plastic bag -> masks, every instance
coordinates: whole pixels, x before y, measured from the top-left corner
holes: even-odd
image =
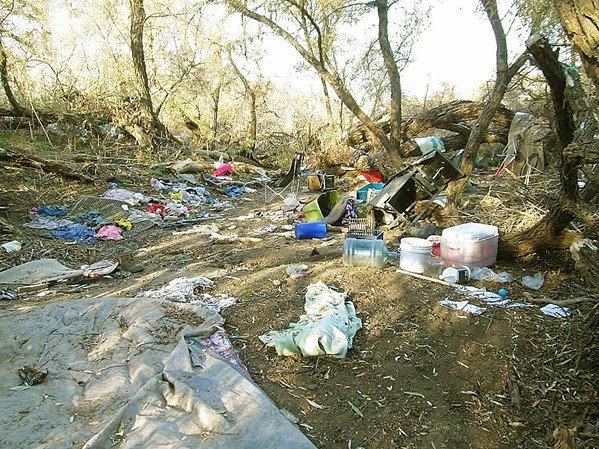
[[[522,279],[522,285],[530,289],[539,290],[542,286],[544,282],[545,276],[544,272],[539,272],[532,276],[524,276]]]
[[[473,268],[469,279],[484,281],[488,281],[500,283],[508,283],[513,281],[513,276],[507,272],[497,273],[487,267]]]

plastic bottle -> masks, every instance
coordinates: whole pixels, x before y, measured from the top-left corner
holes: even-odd
[[[356,267],[370,267],[383,268],[388,258],[393,257],[397,257],[397,254],[393,252],[388,252],[384,240],[347,238],[344,242],[343,249],[343,261],[345,265]]]

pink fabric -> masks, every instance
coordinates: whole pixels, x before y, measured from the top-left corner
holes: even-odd
[[[119,227],[111,225],[107,225],[100,228],[94,237],[103,239],[108,240],[120,240],[124,238],[122,235],[122,229]]]
[[[223,176],[233,174],[233,168],[228,164],[224,163],[218,167],[212,174],[212,176],[219,177],[219,176]]]

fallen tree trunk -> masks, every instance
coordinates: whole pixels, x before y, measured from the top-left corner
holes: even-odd
[[[402,127],[402,136],[404,141],[408,140],[429,129],[442,129],[453,132],[459,136],[463,136],[467,139],[471,131],[471,124],[481,115],[484,104],[470,101],[454,101],[426,111],[403,122]],[[491,120],[491,125],[485,141],[493,142],[498,141],[506,144],[509,127],[514,116],[514,112],[500,105]],[[368,131],[360,125],[349,131],[347,141],[350,146],[355,147],[369,141]],[[389,131],[389,121],[383,121],[379,124],[385,132]],[[450,136],[453,138],[458,136]]]
[[[570,160],[571,162],[580,166],[586,164],[595,164],[599,163],[599,141],[595,140],[587,142],[575,142],[567,146],[563,153],[564,157]]]
[[[47,160],[11,151],[0,147],[0,160],[7,161],[49,172],[55,173],[67,179],[72,179],[89,183],[95,183],[94,179],[86,175],[74,171],[69,167],[61,162],[57,161]]]
[[[45,124],[55,122],[66,122],[71,124],[80,125],[86,121],[96,123],[103,123],[107,121],[107,118],[104,113],[99,112],[81,113],[73,113],[45,111],[32,111],[28,109],[15,110],[13,109],[0,108],[0,117],[24,118],[29,119],[34,123],[39,120],[42,124]]]

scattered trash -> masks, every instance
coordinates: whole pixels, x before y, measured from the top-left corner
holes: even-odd
[[[122,230],[120,227],[111,225],[102,226],[94,236],[95,238],[107,240],[121,240],[124,238],[122,234]]]
[[[225,187],[225,194],[230,197],[240,196],[250,191],[244,186],[240,187],[236,186],[230,186],[232,185]]]
[[[235,304],[237,299],[222,293],[216,294],[205,293],[201,293],[196,300],[191,301],[192,303],[213,311],[218,313],[218,312]]]
[[[545,274],[543,272],[539,272],[532,276],[524,276],[522,279],[522,285],[530,289],[539,290],[542,286],[544,282],[545,278]]]
[[[487,281],[499,283],[508,283],[513,281],[513,276],[507,272],[497,273],[487,267],[476,267],[472,268],[470,278],[472,280]]]
[[[484,302],[488,305],[495,307],[510,308],[520,308],[535,307],[529,304],[516,303],[509,300],[499,293],[490,292],[483,288],[477,288],[472,286],[456,285],[456,290],[461,293],[466,294],[471,297]]]
[[[198,183],[197,179],[196,178],[193,174],[189,173],[183,173],[179,172],[178,175],[178,177],[189,183],[193,185],[197,185]]]
[[[468,300],[462,301],[452,301],[448,299],[438,302],[443,306],[452,309],[465,312],[476,315],[480,315],[486,311],[487,309],[470,304]]]
[[[22,382],[21,386],[11,388],[11,390],[22,390],[27,389],[34,385],[41,383],[44,381],[48,374],[48,370],[42,371],[28,365],[23,367],[18,370],[18,374]]]
[[[106,260],[101,260],[95,262],[84,268],[82,274],[84,277],[95,278],[107,275],[113,273],[117,269],[119,265],[117,262],[113,262]]]
[[[224,330],[219,329],[211,335],[211,336],[200,341],[200,344],[205,347],[210,349],[224,358],[227,362],[246,375],[247,378],[251,378],[249,372],[239,357]]]
[[[131,205],[136,205],[142,202],[149,200],[143,194],[131,191],[127,189],[117,188],[113,188],[103,193],[100,198],[119,200]]]
[[[22,247],[20,242],[15,240],[14,241],[8,242],[1,245],[6,251],[7,253],[16,252],[20,251]]]
[[[35,216],[31,221],[23,224],[23,226],[33,229],[38,229],[57,230],[67,228],[75,223],[71,220],[63,219],[57,219],[52,217],[46,216]]]
[[[101,212],[97,210],[92,210],[78,216],[74,219],[75,222],[86,226],[92,227],[96,227],[105,225],[110,224],[110,220],[103,217]]]
[[[441,255],[441,239],[442,237],[438,235],[431,235],[427,237],[427,240],[432,243],[432,245],[431,254],[436,257],[440,257]]]
[[[165,212],[165,206],[161,204],[153,203],[152,203],[148,206],[147,211],[150,213],[155,215],[164,216]]]
[[[292,266],[288,266],[285,271],[288,276],[293,279],[299,279],[307,276],[308,265],[302,264],[300,265]]]
[[[309,285],[306,292],[304,308],[307,314],[302,315],[297,323],[292,323],[287,330],[279,331],[272,331],[258,337],[268,346],[275,347],[278,355],[297,355],[310,356],[329,355],[340,358],[345,357],[352,344],[354,335],[362,326],[362,322],[356,315],[354,306],[351,301],[346,301],[347,294],[333,290],[321,281]]]
[[[290,208],[294,208],[294,209],[300,206],[300,203],[295,193],[290,193],[283,201],[284,205]]]
[[[54,259],[40,259],[22,264],[0,272],[0,284],[17,285],[27,285],[53,282],[70,279],[81,276],[83,270],[73,270],[63,265]]]
[[[53,231],[52,234],[55,238],[60,239],[65,239],[72,240],[78,243],[92,243],[96,242],[95,234],[96,234],[94,229],[84,225],[78,224],[73,224],[66,229],[62,230]]]
[[[384,268],[386,262],[389,258],[396,257],[397,253],[388,251],[384,240],[374,239],[365,239],[345,238],[343,246],[343,261],[345,265],[356,267],[367,267]]]
[[[300,223],[296,224],[295,229],[295,239],[301,239],[325,238],[327,234],[326,222],[322,221],[315,221],[317,222]]]
[[[0,289],[0,300],[16,300],[17,296],[15,292],[9,289]]]
[[[467,282],[470,278],[471,271],[468,267],[464,266],[465,267],[449,267],[445,269],[439,277],[442,280],[451,284],[463,284]]]
[[[233,170],[232,166],[226,163],[221,163],[217,169],[213,171],[212,176],[217,177],[219,177],[233,174]]]
[[[181,277],[171,280],[168,284],[157,290],[150,290],[139,294],[136,296],[152,298],[161,298],[181,302],[187,302],[198,299],[198,297],[195,293],[195,290],[199,287],[204,288],[213,287],[213,281],[203,276],[189,278],[185,277]]]
[[[189,229],[182,231],[173,231],[173,235],[181,235],[192,234],[209,235],[218,233],[219,229],[218,226],[211,224],[207,225],[204,224],[200,225],[194,225]]]
[[[548,304],[540,309],[544,314],[551,317],[560,318],[565,318],[570,317],[571,313],[569,308],[556,305],[552,304]]]
[[[262,241],[262,239],[255,237],[241,237],[236,234],[231,234],[227,235],[216,233],[212,233],[209,238],[215,243],[231,243],[235,242],[248,243],[254,243]]]
[[[38,215],[57,216],[66,216],[69,210],[67,206],[38,206],[32,208],[31,211],[37,213]]]
[[[118,267],[122,270],[126,271],[130,273],[136,273],[140,272],[144,270],[144,266],[136,262],[133,255],[130,253],[125,253],[120,256],[118,262]]]
[[[508,295],[508,291],[504,288],[502,288],[498,290],[498,294],[502,297],[506,297]]]

